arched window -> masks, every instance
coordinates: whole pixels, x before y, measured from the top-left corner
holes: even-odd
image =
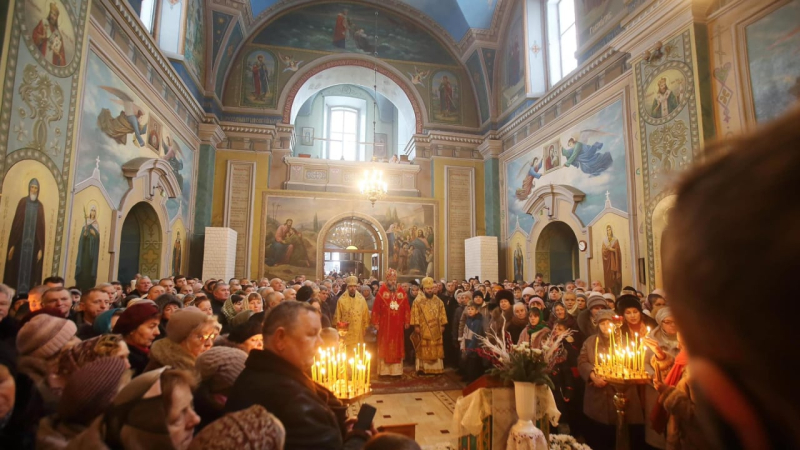
[[[327,155],[328,159],[338,160],[342,159],[350,161],[354,161],[359,160],[359,110],[354,108],[339,106],[334,106],[329,108],[328,115],[328,136]]]
[[[551,85],[554,85],[570,72],[577,68],[578,62],[576,57],[577,47],[577,32],[575,22],[575,0],[549,0],[547,4],[547,20],[549,55],[549,61]]]

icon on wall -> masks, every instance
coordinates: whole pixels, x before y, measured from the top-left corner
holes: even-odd
[[[303,127],[301,135],[301,145],[312,146],[314,141],[314,128],[310,127]]]

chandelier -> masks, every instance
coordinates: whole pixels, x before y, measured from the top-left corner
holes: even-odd
[[[388,191],[388,187],[387,183],[383,181],[383,172],[377,169],[365,170],[364,177],[359,183],[360,193],[366,197],[371,203],[373,207],[376,201],[384,197]]]

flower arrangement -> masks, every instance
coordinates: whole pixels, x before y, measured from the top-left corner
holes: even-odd
[[[549,446],[550,450],[592,450],[588,445],[578,443],[575,438],[569,435],[557,434],[551,434],[549,438]]]
[[[478,337],[482,345],[481,354],[492,362],[493,367],[488,373],[501,379],[506,382],[527,382],[546,385],[552,389],[556,389],[549,375],[555,365],[564,360],[564,351],[561,345],[562,340],[573,333],[571,332],[561,334],[551,333],[542,343],[541,348],[532,348],[529,342],[525,342],[515,345],[505,338],[500,338],[492,327],[487,333],[486,337]]]

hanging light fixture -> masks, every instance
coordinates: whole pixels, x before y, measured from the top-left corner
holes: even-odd
[[[383,181],[383,171],[374,169],[365,171],[364,178],[359,184],[361,194],[367,197],[373,208],[376,201],[384,197],[388,191],[388,184]],[[378,114],[377,105],[378,91],[377,86],[378,64],[378,12],[376,9],[375,14],[375,28],[373,53],[374,63],[374,83],[373,87],[374,91],[373,102],[373,141],[375,141],[376,125],[376,119]],[[373,144],[373,152],[374,150],[374,142]]]

